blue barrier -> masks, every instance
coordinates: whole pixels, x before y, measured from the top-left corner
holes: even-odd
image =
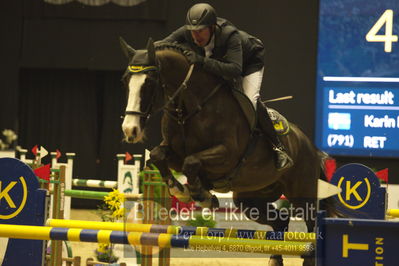
[[[319,214],[317,223],[318,225],[318,236],[316,252],[317,252],[317,265],[323,266],[351,265],[355,266],[359,265],[366,266],[398,265],[397,250],[399,243],[399,223],[393,221],[358,219],[345,219],[325,218],[323,214]]]
[[[317,247],[316,251],[317,265],[325,266],[336,265],[360,265],[364,266],[373,265],[397,265],[396,250],[399,243],[399,223],[390,221],[357,219],[340,219],[326,218],[323,213],[319,213],[317,220]],[[46,191],[39,188],[38,180],[31,169],[19,160],[10,158],[0,158],[0,223],[19,225],[44,225],[46,198]],[[350,210],[356,214],[366,213],[369,218],[371,216],[365,212],[373,207],[373,217],[385,217],[385,190],[380,188],[378,180],[372,171],[363,165],[351,164],[339,169],[334,177],[343,191],[337,198],[350,206]],[[9,239],[6,252],[3,257],[2,265],[6,266],[17,265],[43,265],[44,255],[44,241],[36,240]]]
[[[5,224],[32,225],[43,225],[45,221],[46,191],[39,188],[39,183],[35,175],[29,166],[18,160],[13,158],[0,158],[0,223]],[[7,247],[4,255],[0,256],[3,260],[1,266],[28,265],[36,266],[43,265],[45,248],[44,241],[36,240],[10,239],[1,241],[7,241]]]
[[[341,205],[337,208],[347,216],[352,218],[375,219],[385,219],[386,208],[385,201],[386,192],[385,188],[380,187],[380,181],[371,169],[361,164],[353,163],[352,164],[348,164],[341,167],[335,172],[330,182],[342,189],[341,193],[334,196],[337,202]]]

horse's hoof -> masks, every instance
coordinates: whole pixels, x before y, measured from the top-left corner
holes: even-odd
[[[270,258],[268,264],[268,266],[283,266],[283,259],[281,258]]]
[[[214,195],[213,194],[211,200],[212,208],[219,208],[220,206],[218,198]]]
[[[206,208],[213,209],[219,208],[219,202],[218,198],[214,195],[210,196],[212,197],[207,198],[203,201],[199,201],[198,203],[202,208]]]
[[[313,247],[313,251],[309,254],[300,256],[305,260],[303,260],[303,264],[301,265],[306,266],[314,266],[316,265],[315,252],[315,247]]]
[[[147,160],[146,159],[145,165],[147,166],[151,166],[149,165],[153,164],[153,160],[151,158]]]
[[[311,257],[309,258],[304,258],[303,265],[304,266],[315,266],[316,264],[315,259]]]
[[[189,191],[186,185],[183,185],[179,184],[182,186],[173,185],[175,186],[169,187],[169,193],[174,196],[180,201],[184,203],[188,203],[192,201]]]

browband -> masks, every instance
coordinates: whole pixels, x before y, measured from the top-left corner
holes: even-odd
[[[156,71],[157,69],[157,67],[155,66],[139,66],[132,65],[128,66],[128,68],[129,72],[136,73],[146,72],[151,71]]]

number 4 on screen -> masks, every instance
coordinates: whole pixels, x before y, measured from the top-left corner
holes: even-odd
[[[385,43],[384,48],[385,52],[390,53],[392,50],[392,42],[398,42],[398,37],[397,35],[393,35],[393,10],[389,9],[387,9],[381,16],[366,35],[366,40],[369,42],[383,42]],[[383,35],[377,35],[378,31],[384,26],[385,23],[385,34]]]

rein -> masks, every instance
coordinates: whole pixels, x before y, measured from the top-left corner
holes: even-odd
[[[188,115],[183,116],[183,98],[182,93],[187,87],[187,83],[191,75],[194,65],[192,63],[185,79],[178,89],[174,93],[163,107],[165,114],[167,115],[175,121],[176,121],[180,128],[184,145],[184,153],[187,154],[186,149],[186,137],[184,125],[185,125],[186,121],[201,111],[203,107],[212,97],[218,91],[222,84],[221,82],[216,86],[213,89],[194,110],[187,114]],[[174,111],[176,111],[176,116],[167,108],[170,104],[176,102],[174,101],[177,96],[179,96],[178,103]]]
[[[203,106],[207,103],[209,99],[211,99],[214,94],[218,91],[222,84],[223,83],[221,83],[214,87],[214,88],[204,99],[201,103],[202,104],[198,104],[196,108],[191,112],[184,117],[183,118],[182,100],[180,99],[178,107],[174,110],[178,113],[177,114],[176,116],[171,113],[168,109],[164,109],[167,115],[177,122],[178,124],[182,125],[193,116],[202,110]]]
[[[194,110],[184,116],[183,113],[183,101],[182,92],[188,88],[187,84],[193,72],[194,64],[191,64],[186,75],[184,80],[178,88],[163,106],[154,112],[152,113],[157,113],[163,110],[165,113],[167,115],[174,120],[180,125],[183,141],[185,138],[185,134],[184,123],[192,117],[201,111],[205,105],[216,93],[222,85],[222,83],[220,83],[212,89],[212,90]],[[151,101],[144,112],[138,111],[125,111],[125,115],[137,115],[141,117],[149,118],[152,109],[156,94],[154,89]],[[159,74],[159,66],[129,66],[128,71],[132,73],[140,73],[144,72],[155,71]],[[168,108],[168,106],[175,102],[177,97],[179,97],[177,105],[174,111],[177,111],[175,116]],[[186,147],[183,148],[186,150]]]
[[[183,82],[182,83],[169,100],[160,108],[153,113],[157,113],[163,110],[167,110],[166,107],[167,106],[174,101],[175,98],[179,95],[181,91],[187,88],[187,83],[191,77],[194,66],[194,64],[191,64],[189,69]],[[147,119],[150,115],[155,96],[155,93],[153,93],[151,101],[147,108],[144,112],[138,111],[125,111],[125,115],[137,115],[141,117],[146,117]],[[154,71],[159,72],[157,67],[155,66],[145,67],[141,67],[129,66],[129,71],[135,73]]]
[[[174,102],[175,98],[179,95],[182,90],[187,89],[187,83],[189,80],[192,74],[193,68],[194,68],[194,64],[191,64],[189,69],[184,80],[177,90],[175,92],[164,105],[161,109],[167,110],[166,107],[167,106],[171,103]]]

